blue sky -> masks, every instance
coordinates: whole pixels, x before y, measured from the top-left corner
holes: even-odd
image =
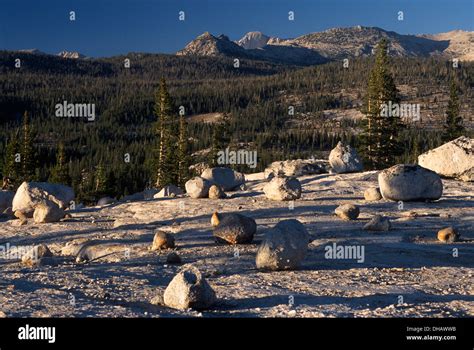
[[[64,49],[83,53],[89,56],[100,57],[132,52],[174,53],[198,35],[206,31],[216,34],[224,33],[234,40],[239,38],[249,31],[262,31],[268,35],[286,38],[336,27],[345,27],[357,25],[375,26],[405,34],[436,33],[457,29],[474,30],[474,0],[21,0],[0,0],[0,49],[10,50],[36,48],[49,53],[56,53]],[[287,18],[289,10],[295,11],[295,20],[291,23]],[[76,22],[69,21],[69,13],[73,9],[76,13]],[[185,10],[186,18],[184,22],[178,20],[178,13]],[[397,21],[397,13],[404,10],[404,21]]]

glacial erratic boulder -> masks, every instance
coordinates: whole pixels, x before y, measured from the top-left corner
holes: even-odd
[[[187,181],[185,185],[186,193],[192,198],[204,198],[208,197],[210,187],[212,184],[211,182],[201,177],[197,176]]]
[[[378,181],[381,194],[384,199],[396,201],[422,201],[437,200],[442,196],[443,190],[443,185],[440,176],[434,172],[417,165],[399,164],[380,172],[378,176]]]
[[[163,297],[164,304],[168,307],[181,310],[191,309],[200,310],[208,309],[214,305],[216,301],[216,295],[214,291],[198,269],[191,265],[185,265],[181,271],[174,277],[165,290]]]
[[[355,149],[349,145],[345,145],[339,141],[335,148],[330,152],[329,157],[329,163],[334,173],[344,173],[359,172],[363,170],[363,164]]]
[[[98,206],[104,206],[112,204],[116,202],[116,199],[112,198],[108,196],[107,197],[103,197],[98,200],[97,205]]]
[[[371,231],[386,231],[390,230],[391,226],[391,222],[388,218],[381,215],[375,215],[368,223],[364,225],[364,230]]]
[[[169,233],[162,231],[157,231],[154,236],[154,237],[151,249],[152,251],[165,249],[174,248],[175,246],[175,240],[173,235]]]
[[[216,185],[212,185],[209,189],[208,197],[211,199],[221,199],[226,198],[226,194],[225,193],[221,188],[220,186]]]
[[[271,200],[280,201],[287,201],[299,199],[301,196],[302,189],[299,180],[293,177],[278,176],[271,179],[263,188],[264,193],[267,198]]]
[[[300,266],[306,255],[310,236],[302,223],[295,219],[281,221],[271,229],[266,232],[265,236],[258,249],[256,259],[256,265],[258,269],[267,270],[289,270],[296,269]]]
[[[74,190],[70,187],[64,185],[41,182],[23,182],[16,192],[13,201],[12,209],[14,212],[19,211],[28,217],[32,217],[35,207],[41,203],[46,204],[49,202],[55,203],[60,209],[66,209],[74,199]]]
[[[213,234],[218,243],[235,244],[246,244],[251,243],[256,232],[256,228],[257,228],[255,220],[249,217],[235,213],[224,213],[220,214],[216,212],[213,215],[211,222],[214,227]]]
[[[372,187],[367,189],[364,191],[364,199],[367,201],[377,201],[382,199],[382,196],[380,192],[380,189],[376,187]]]
[[[281,176],[296,177],[300,176],[309,175],[328,173],[329,164],[327,160],[323,160],[309,159],[306,160],[298,159],[295,160],[277,161],[270,164],[271,165],[264,170],[264,175],[265,179],[270,180],[275,177]]]
[[[439,147],[422,154],[418,158],[418,164],[425,168],[433,171],[443,177],[459,179],[465,181],[474,181],[474,139],[462,136],[454,140],[444,144]]]
[[[221,187],[225,191],[232,191],[238,189],[241,185],[245,184],[245,178],[244,174],[235,171],[229,168],[223,167],[216,167],[210,168],[204,170],[201,175],[201,178],[208,180],[208,181]]]

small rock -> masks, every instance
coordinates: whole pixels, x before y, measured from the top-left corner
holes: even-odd
[[[364,224],[364,230],[373,231],[386,231],[390,230],[391,226],[390,220],[387,218],[383,216],[379,215],[375,215],[365,226]]]
[[[375,187],[371,187],[364,191],[364,197],[366,201],[378,201],[382,199],[382,196],[380,192],[379,188]]]
[[[97,205],[98,206],[103,206],[115,203],[116,201],[117,200],[113,198],[106,196],[108,197],[103,197],[98,200]]]
[[[21,211],[18,210],[14,212],[14,216],[18,218],[20,221],[20,225],[26,225],[28,221],[27,218]]]
[[[172,234],[161,231],[157,231],[155,234],[151,250],[153,251],[157,250],[173,248],[175,247],[175,240],[173,235]]]
[[[150,303],[153,305],[164,305],[164,301],[163,294],[161,293],[159,293],[151,299]]]
[[[460,236],[455,228],[451,227],[447,227],[447,228],[442,229],[438,232],[437,236],[440,241],[450,243],[458,241]]]
[[[175,197],[184,194],[183,190],[180,188],[174,185],[166,185],[168,186],[164,186],[157,194],[155,194],[153,198],[158,199],[158,198]]]
[[[45,244],[41,244],[34,247],[24,255],[22,256],[21,260],[23,264],[30,267],[42,265],[41,264],[42,259],[47,258],[53,257],[53,254]]]
[[[58,207],[55,203],[49,202],[45,202],[37,205],[35,208],[33,216],[35,223],[48,223],[57,222],[64,218],[65,214],[64,210]]]
[[[209,188],[209,192],[208,197],[211,199],[221,199],[226,197],[226,195],[224,191],[217,185],[213,185]]]
[[[175,252],[172,252],[168,254],[166,259],[166,263],[171,264],[180,264],[182,261],[181,257]]]
[[[335,209],[335,214],[339,217],[344,220],[356,220],[358,217],[360,213],[359,207],[355,205],[349,204],[345,204],[340,206]]]
[[[214,291],[196,267],[187,264],[172,280],[164,292],[164,304],[171,308],[182,310],[190,309],[201,310],[207,309],[214,305],[216,301],[216,296]]]

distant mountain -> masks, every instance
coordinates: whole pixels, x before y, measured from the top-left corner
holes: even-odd
[[[72,52],[70,51],[63,50],[56,55],[63,58],[76,59],[82,59],[86,58],[86,56],[81,54],[81,53],[73,51]]]
[[[237,44],[245,49],[256,49],[264,47],[268,42],[271,38],[258,31],[253,31],[255,32],[249,32],[242,37],[241,39],[236,42]]]
[[[452,57],[456,57],[463,61],[474,61],[474,32],[458,30],[453,31],[431,35],[423,35],[423,37],[433,40],[440,41],[448,41],[449,43],[448,47],[443,51]]]
[[[264,60],[279,63],[299,65],[318,64],[327,61],[315,51],[302,47],[293,47],[266,45],[262,47],[251,49],[246,49],[234,42],[224,35],[214,36],[207,32],[198,37],[187,45],[184,49],[177,52],[177,55],[184,56],[190,55],[197,56],[224,56],[238,58],[244,58],[256,60]],[[255,41],[246,40],[252,36],[248,36],[241,39],[248,47],[254,47],[258,46]]]
[[[18,52],[33,54],[41,55],[45,55],[47,54],[37,49],[21,49],[23,50],[18,50]]]
[[[192,41],[182,50],[176,54],[181,55],[245,57],[289,64],[309,65],[330,60],[336,60],[370,55],[383,37],[389,42],[389,51],[392,56],[407,57],[425,57],[441,55],[462,60],[474,60],[474,32],[456,31],[432,35],[405,35],[375,27],[356,26],[347,28],[335,28],[320,32],[312,33],[291,39],[272,38],[260,32],[249,32],[240,39],[234,42],[224,35],[216,37],[207,32]]]

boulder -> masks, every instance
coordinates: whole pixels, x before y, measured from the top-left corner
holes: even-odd
[[[360,214],[360,210],[358,206],[351,204],[346,204],[338,206],[335,210],[335,214],[339,217],[344,220],[356,220]]]
[[[14,195],[12,208],[14,212],[21,211],[26,217],[32,217],[35,207],[41,203],[45,204],[49,201],[56,204],[60,209],[66,209],[74,199],[74,192],[72,188],[64,185],[41,182],[23,182],[16,192],[15,197]]]
[[[439,147],[422,154],[418,158],[418,165],[435,172],[442,177],[453,178],[465,181],[474,181],[474,139],[462,136],[454,140],[444,144]]]
[[[256,265],[258,269],[269,270],[289,270],[298,268],[305,257],[307,252],[307,248],[309,241],[309,235],[304,226],[297,220],[292,219],[281,221],[273,228],[266,232],[265,236],[258,249],[256,259]]]
[[[158,193],[153,196],[153,198],[158,199],[158,198],[175,197],[181,195],[185,194],[184,193],[182,189],[174,185],[167,185],[162,188]]]
[[[186,193],[192,198],[204,198],[208,197],[209,191],[211,184],[209,181],[200,177],[194,177],[186,182],[185,187],[186,189]]]
[[[378,181],[381,194],[384,199],[396,201],[417,201],[436,200],[441,197],[443,190],[443,185],[440,177],[434,172],[417,165],[411,165],[399,164],[380,172],[378,176]]]
[[[367,189],[364,192],[364,199],[367,201],[377,201],[382,199],[382,196],[378,187],[372,187]]]
[[[173,235],[169,233],[161,231],[157,231],[154,236],[152,247],[151,249],[152,251],[157,250],[173,248],[175,247],[175,240]]]
[[[386,217],[379,215],[375,215],[368,223],[364,225],[364,230],[373,231],[386,231],[390,230],[391,226],[391,224],[390,220]]]
[[[211,199],[221,199],[226,198],[226,195],[224,191],[217,185],[213,185],[209,188],[209,192],[208,197]]]
[[[288,201],[298,199],[302,196],[301,195],[302,189],[299,180],[293,177],[287,177],[280,176],[272,178],[263,188],[265,195],[268,199],[279,201]]]
[[[349,145],[345,145],[339,141],[335,148],[330,152],[329,157],[329,162],[333,172],[338,173],[342,173],[359,172],[363,170],[363,164],[356,151],[356,150]]]
[[[447,227],[438,231],[437,236],[438,240],[442,241],[443,242],[450,243],[458,241],[460,236],[455,228],[451,227]]]
[[[216,301],[216,294],[197,268],[187,264],[171,281],[165,290],[163,300],[165,305],[171,308],[182,310],[190,309],[201,310],[207,309],[214,305]]]
[[[100,198],[98,202],[97,201],[97,206],[103,206],[115,203],[116,201],[117,200],[113,198],[106,196],[108,197],[104,197]]]
[[[36,206],[34,212],[33,217],[35,223],[48,223],[57,222],[64,218],[66,214],[64,210],[60,208],[55,204],[51,202],[47,202],[45,203],[41,203]]]
[[[282,176],[296,177],[300,176],[317,174],[328,173],[329,167],[329,163],[325,160],[308,159],[306,160],[299,159],[295,160],[278,161],[271,163],[264,171],[264,175],[265,179],[271,180],[273,177]]]
[[[224,191],[230,191],[238,189],[241,185],[245,184],[245,176],[241,173],[235,171],[229,168],[223,167],[217,167],[213,168],[209,168],[204,170],[201,175],[202,178],[207,180],[213,184],[220,186]]]
[[[12,207],[12,203],[15,193],[12,191],[7,191],[1,190],[0,193],[0,213],[4,212],[7,208]]]
[[[218,214],[217,212],[212,216],[211,222],[214,227],[213,234],[217,242],[231,244],[244,244],[251,243],[256,232],[256,223],[254,219],[240,214],[232,213],[228,213]]]

